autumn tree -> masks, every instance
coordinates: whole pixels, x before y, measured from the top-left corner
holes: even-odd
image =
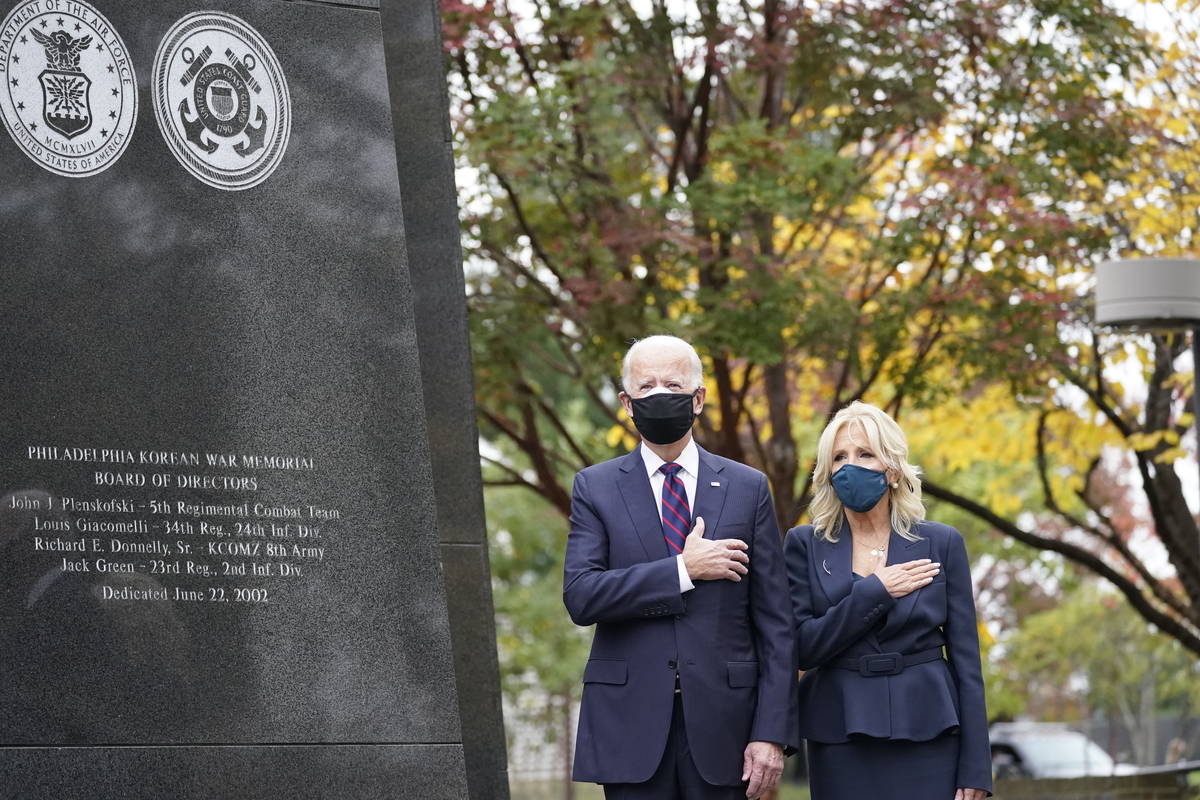
[[[1188,424],[1179,337],[1129,343],[1092,334],[1086,307],[1088,269],[1097,258],[1144,247],[1146,198],[1174,191],[1181,217],[1192,178],[1174,115],[1192,96],[1172,96],[1189,50],[1171,51],[1105,2],[705,2],[689,4],[540,0],[518,5],[482,1],[445,6],[456,130],[464,177],[465,243],[481,430],[496,446],[486,456],[490,483],[530,488],[565,516],[574,471],[624,451],[634,440],[630,424],[618,413],[619,361],[631,338],[673,332],[695,342],[705,359],[710,401],[697,429],[703,447],[764,469],[771,481],[781,528],[794,524],[807,506],[815,436],[838,407],[863,397],[900,416],[926,460],[929,494],[965,509],[990,526],[1091,568],[1117,585],[1138,611],[1198,653],[1197,598],[1181,575],[1200,577],[1185,537],[1196,526],[1162,462]],[[1162,577],[1131,556],[1133,530],[1118,534],[1102,488],[1120,477],[1106,448],[1128,448],[1149,492],[1156,536],[1169,549],[1176,576]],[[1123,353],[1143,364],[1155,396],[1138,403],[1116,395],[1111,370]],[[965,495],[964,471],[998,470],[988,492]],[[997,450],[1016,460],[981,467],[977,453]],[[1154,166],[1165,151],[1176,157],[1168,174]],[[1181,222],[1162,238],[1186,245]]]
[[[949,433],[984,432],[980,440],[1002,435],[995,427],[1003,419],[1006,433],[1000,441],[1011,463],[1032,466],[1005,470],[985,497],[968,497],[954,488],[954,473],[979,468],[990,448],[950,460],[933,455],[927,464],[938,477],[925,485],[928,493],[966,509],[998,530],[1032,546],[1056,552],[1110,581],[1143,618],[1179,641],[1194,654],[1200,654],[1200,529],[1187,501],[1181,471],[1195,476],[1197,452],[1194,435],[1194,368],[1190,337],[1182,332],[1131,332],[1096,328],[1093,320],[1089,263],[1082,262],[1074,275],[1060,282],[1063,300],[1058,324],[1061,347],[1037,358],[1047,389],[1037,394],[1004,391],[927,410],[923,423]],[[1200,133],[1194,121],[1200,108],[1200,50],[1194,2],[1171,7],[1170,41],[1157,41],[1153,59],[1131,76],[1124,103],[1136,123],[1128,132],[1131,147],[1102,174],[1086,170],[1074,178],[1072,216],[1102,233],[1104,244],[1091,258],[1177,256],[1194,253],[1200,202]],[[1022,521],[1021,510],[1038,512]]]

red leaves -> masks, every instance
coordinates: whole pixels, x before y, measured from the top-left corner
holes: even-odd
[[[497,19],[496,11],[493,0],[485,0],[479,5],[461,0],[442,0],[441,5],[443,46],[443,50],[449,54],[466,48],[468,38],[472,33],[483,34],[485,38],[495,39],[495,32],[493,26]]]
[[[624,305],[634,301],[638,294],[636,288],[628,282],[618,279],[604,281],[583,277],[572,277],[563,281],[563,288],[570,293],[577,304],[584,310],[595,304],[605,304]]]

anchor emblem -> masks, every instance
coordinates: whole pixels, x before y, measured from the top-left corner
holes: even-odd
[[[224,144],[228,144],[233,151],[243,158],[247,158],[264,147],[270,119],[263,107],[254,103],[254,96],[261,94],[262,89],[252,72],[257,63],[252,53],[240,58],[230,47],[225,49],[225,61],[213,60],[212,47],[205,46],[198,55],[185,47],[180,56],[189,65],[179,80],[183,86],[192,88],[191,96],[180,101],[177,111],[186,140],[205,153],[212,154]],[[255,118],[251,124],[252,109]]]
[[[218,11],[197,11],[186,14],[166,31],[155,55],[152,82],[155,95],[154,111],[161,131],[173,155],[195,178],[217,189],[235,191],[249,189],[263,183],[283,161],[291,133],[293,108],[282,63],[263,36],[241,18]]]

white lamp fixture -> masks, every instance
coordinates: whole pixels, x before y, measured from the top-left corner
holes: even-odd
[[[1154,329],[1185,329],[1200,325],[1200,259],[1178,259],[1149,258],[1108,261],[1098,264],[1096,275],[1095,311],[1097,324]]]

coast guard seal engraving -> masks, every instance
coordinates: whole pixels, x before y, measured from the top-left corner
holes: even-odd
[[[152,77],[155,115],[165,140],[176,158],[197,178],[210,186],[227,190],[245,190],[265,181],[281,162],[290,137],[291,105],[286,79],[276,55],[258,32],[236,16],[218,12],[194,12],[178,20],[162,39],[155,56]]]
[[[70,177],[92,176],[108,168],[123,154],[130,140],[137,116],[137,81],[125,44],[110,23],[94,7],[82,0],[26,0],[10,11],[0,26],[0,117],[8,133],[28,156],[50,172]]]

